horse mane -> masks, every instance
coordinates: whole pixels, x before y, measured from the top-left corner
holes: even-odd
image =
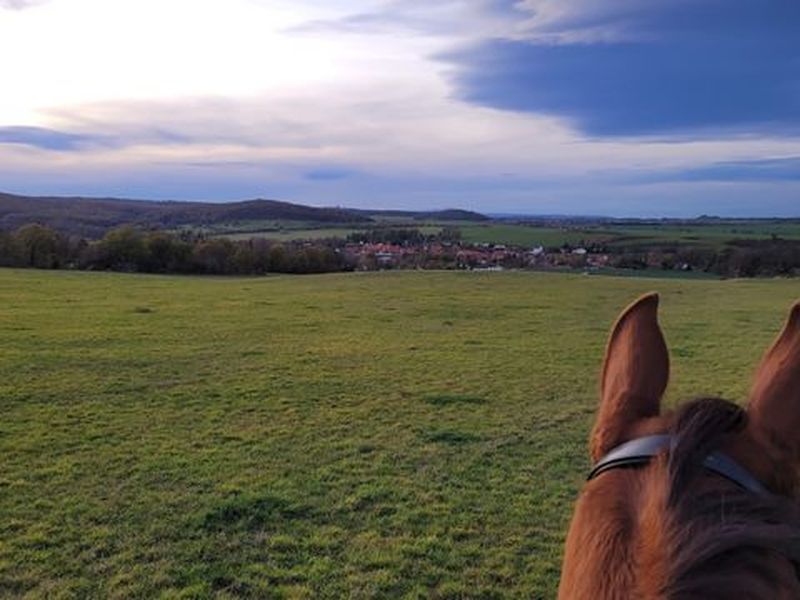
[[[671,429],[672,443],[669,453],[660,457],[648,483],[655,488],[651,505],[644,510],[641,549],[655,576],[647,585],[652,596],[673,600],[693,598],[777,598],[788,589],[800,590],[794,565],[786,557],[800,560],[800,508],[792,501],[782,496],[752,493],[716,476],[709,476],[702,465],[704,457],[722,446],[728,437],[746,428],[747,413],[736,404],[717,398],[699,398],[677,410]]]

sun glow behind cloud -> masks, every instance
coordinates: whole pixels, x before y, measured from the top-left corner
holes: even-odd
[[[0,116],[6,121],[34,117],[58,107],[114,100],[150,100],[223,94],[227,96],[251,95],[277,88],[284,90],[333,81],[348,75],[341,71],[351,65],[348,46],[322,40],[296,37],[281,32],[303,20],[303,12],[273,3],[268,6],[239,0],[214,1],[206,0],[138,0],[134,3],[120,0],[60,0],[28,10],[5,12],[0,19],[0,53],[18,58],[4,66],[5,91],[0,100]]]
[[[437,3],[420,0],[55,0],[33,4],[0,2],[0,54],[15,59],[4,63],[4,88],[0,98],[0,190],[34,193],[108,194],[159,198],[228,199],[257,196],[278,197],[310,203],[385,206],[466,206],[483,210],[636,214],[742,214],[767,209],[776,214],[795,214],[799,179],[784,171],[797,169],[800,141],[787,127],[752,127],[746,103],[738,102],[733,133],[704,130],[711,117],[693,88],[676,104],[666,97],[652,117],[651,94],[628,78],[612,91],[615,105],[603,104],[590,80],[582,75],[604,67],[601,57],[611,52],[618,77],[637,62],[619,44],[642,44],[639,55],[662,43],[669,90],[670,48],[681,48],[684,28],[704,30],[702,20],[686,23],[688,6],[698,14],[721,10],[718,0],[697,0],[704,8],[682,1],[614,0],[601,5],[580,0],[447,0]],[[766,83],[797,85],[798,75],[761,68]],[[737,69],[718,52],[705,57],[708,68]],[[714,24],[714,31],[723,38],[747,22]],[[770,46],[756,35],[752,41],[767,66]],[[727,12],[749,16],[752,0],[733,0],[743,10]],[[692,128],[675,133],[662,124],[688,121]],[[791,101],[781,106],[783,121],[793,121]],[[780,172],[762,167],[765,160],[783,160]],[[787,42],[780,56],[796,55],[798,43]],[[738,165],[758,178],[737,177]],[[730,94],[746,94],[731,82]],[[773,10],[783,3],[764,0]],[[558,66],[566,55],[569,68]]]

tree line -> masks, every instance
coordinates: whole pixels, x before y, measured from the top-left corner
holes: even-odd
[[[414,229],[379,228],[351,234],[349,244],[390,243],[416,249],[386,264],[361,252],[350,253],[344,241],[332,239],[313,242],[278,242],[256,238],[239,241],[187,233],[178,234],[161,231],[145,231],[129,226],[111,229],[99,241],[62,233],[44,225],[29,224],[12,231],[0,231],[0,266],[51,269],[107,270],[131,272],[229,275],[254,275],[270,273],[321,273],[359,269],[414,268],[455,269],[475,266],[459,257],[460,244],[458,228],[446,228],[438,233],[425,235]],[[768,240],[736,240],[718,248],[682,246],[608,246],[597,244],[586,247],[590,254],[607,254],[608,266],[629,269],[693,270],[712,273],[727,277],[794,276],[800,274],[800,241],[772,239]],[[588,256],[574,256],[563,248],[550,250],[558,265],[562,256],[570,258],[566,264],[575,268],[585,268]],[[525,268],[533,265],[524,253],[511,252],[502,259],[505,268]],[[450,242],[444,252],[430,253],[425,245],[433,241]]]
[[[145,232],[130,226],[124,226],[110,230],[100,240],[90,241],[78,236],[64,234],[41,224],[27,224],[11,232],[0,231],[0,266],[49,269],[107,270],[130,272],[232,275],[252,275],[270,273],[321,273],[346,270],[352,267],[338,249],[322,244],[296,243],[279,243],[261,239],[234,241],[223,238],[208,238],[189,234],[179,235],[161,231]]]

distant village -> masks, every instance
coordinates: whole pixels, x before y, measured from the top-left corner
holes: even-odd
[[[567,269],[589,271],[608,269],[651,270],[688,272],[693,271],[729,277],[778,276],[800,276],[800,242],[776,238],[761,240],[733,240],[722,246],[698,246],[673,242],[617,243],[563,244],[557,247],[541,245],[526,248],[501,244],[473,243],[462,240],[458,229],[445,229],[439,235],[425,236],[411,230],[375,230],[349,236],[346,242],[327,240],[348,268],[355,270],[408,269],[455,269],[495,271],[509,269]]]
[[[473,244],[456,241],[435,241],[421,243],[349,242],[337,250],[345,255],[346,261],[358,270],[402,269],[415,268],[425,269],[436,268],[495,271],[507,269],[532,268],[597,268],[609,266],[609,254],[592,252],[584,247],[566,247],[555,250],[548,250],[541,246],[525,249],[498,244]]]

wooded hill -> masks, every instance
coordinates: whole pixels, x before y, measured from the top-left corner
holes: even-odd
[[[274,200],[259,199],[226,203],[154,201],[108,198],[58,197],[31,197],[0,193],[0,230],[10,230],[29,223],[40,223],[62,232],[97,239],[110,229],[125,224],[129,224],[148,229],[171,229],[187,226],[199,227],[247,221],[288,221],[327,224],[337,223],[352,224],[369,224],[384,214],[422,220],[470,220],[474,221],[487,220],[485,216],[467,211],[453,210],[434,212],[352,210],[341,208],[320,208]]]

